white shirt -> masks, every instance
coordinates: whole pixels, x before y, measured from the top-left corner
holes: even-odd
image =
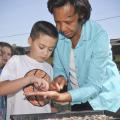
[[[76,74],[76,70],[74,58],[74,49],[71,48],[70,61],[70,83],[73,89],[74,88],[79,88],[79,87]]]
[[[51,65],[46,62],[43,62],[41,63],[31,58],[26,55],[15,55],[10,59],[3,69],[2,73],[1,74],[1,80],[14,80],[18,78],[24,77],[26,73],[33,69],[41,69],[45,71],[51,78],[52,80],[53,72]],[[26,100],[24,95],[23,94],[23,90],[21,90],[16,93],[8,96],[7,97],[7,120],[9,120],[10,115],[15,114],[25,114],[42,113],[50,113],[51,111],[50,103],[42,107],[35,106],[31,104],[28,100]]]

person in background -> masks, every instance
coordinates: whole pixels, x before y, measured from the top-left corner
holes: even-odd
[[[116,66],[112,59],[112,54],[109,36],[107,33],[99,24],[92,20],[90,20],[91,10],[91,6],[88,0],[48,0],[48,8],[49,12],[53,15],[57,28],[59,32],[59,37],[57,45],[55,49],[53,61],[54,80],[51,84],[52,91],[33,93],[27,95],[44,95],[56,101],[63,102],[71,102],[71,110],[74,111],[79,110],[77,111],[86,110],[107,110],[115,112],[120,108],[120,75]],[[66,84],[68,88],[67,92],[61,93],[59,92]]]
[[[2,57],[2,61],[0,65],[0,73],[1,73],[3,68],[7,62],[12,56],[13,54],[13,50],[12,46],[8,43],[4,42],[0,42],[0,48],[1,52],[2,56],[1,54]]]
[[[0,41],[0,75],[1,73],[3,64],[2,53],[2,45]],[[0,120],[2,119],[2,114],[3,106],[2,97],[0,95]]]
[[[9,43],[3,42],[2,46],[3,44],[2,48],[3,60],[3,68],[5,65],[11,57],[13,54],[13,49],[11,45]]]
[[[8,43],[4,42],[0,42],[0,50],[1,48],[0,52],[1,50],[1,55],[2,61],[0,61],[0,75],[1,73],[3,68],[8,61],[12,56],[13,52],[12,46]],[[2,120],[6,120],[6,109],[7,107],[6,96],[0,96],[0,109],[2,110],[0,110],[2,113],[2,117],[1,115],[2,119]]]
[[[34,76],[25,76],[29,71],[37,69],[40,69],[44,71],[50,76],[50,81],[53,77],[53,75],[52,66],[45,61],[49,58],[53,51],[56,45],[58,37],[58,33],[56,27],[52,24],[46,21],[37,21],[33,26],[31,31],[30,36],[28,39],[28,42],[30,46],[30,51],[28,54],[24,55],[14,55],[7,63],[3,69],[1,75],[0,80],[0,95],[7,95],[7,120],[11,119],[10,118],[10,115],[16,114],[24,114],[43,113],[50,113],[51,111],[50,101],[48,104],[47,104],[43,106],[36,106],[30,103],[25,97],[23,89],[25,87],[32,84],[36,87],[34,88],[38,88],[41,90],[48,90],[49,88],[49,83],[45,80],[41,78],[39,78],[33,75]],[[23,108],[24,106],[24,110]]]
[[[4,42],[0,42],[0,74],[1,74],[3,66],[3,62],[2,51],[2,43]]]

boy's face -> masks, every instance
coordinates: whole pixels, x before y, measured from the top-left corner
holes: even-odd
[[[50,56],[52,53],[57,41],[58,40],[54,38],[44,34],[41,34],[38,39],[32,40],[31,36],[29,39],[30,49],[30,55],[29,53],[30,57],[31,57],[35,59],[40,62],[46,61]]]

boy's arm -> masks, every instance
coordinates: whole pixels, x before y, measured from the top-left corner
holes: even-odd
[[[0,82],[0,96],[2,96],[15,93],[19,91],[21,89],[27,85],[32,84],[38,84],[39,87],[42,83],[43,85],[43,83],[42,79],[38,78],[34,76],[30,76],[32,77],[25,77],[10,81],[9,80],[3,81]]]
[[[15,93],[27,85],[30,84],[30,79],[28,78],[19,78],[21,79],[17,79],[12,81],[7,80],[5,81],[1,81],[0,84],[0,96],[2,96],[10,94]]]

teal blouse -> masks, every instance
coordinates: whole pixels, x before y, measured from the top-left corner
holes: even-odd
[[[77,72],[78,73],[76,73],[79,86],[80,87],[76,89],[72,89],[70,83],[71,82],[69,78],[69,71],[70,51],[72,46],[71,41],[70,39],[66,38],[62,35],[60,33],[58,43],[55,49],[54,56],[53,64],[54,76],[55,77],[62,75],[65,77],[68,82],[68,91],[72,98],[72,100],[71,104],[77,104],[84,103],[88,101],[95,111],[96,110],[107,110],[112,111],[114,112],[118,110],[120,106],[120,75],[115,63],[113,62],[111,49],[110,40],[107,33],[106,32],[100,25],[95,22],[91,20],[89,20],[83,25],[82,30],[81,37],[75,49],[74,50],[75,64]]]

